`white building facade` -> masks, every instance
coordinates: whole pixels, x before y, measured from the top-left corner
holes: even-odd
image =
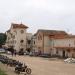
[[[41,54],[46,54],[52,56],[65,57],[75,57],[75,35],[70,35],[64,31],[52,30],[38,30],[35,36],[37,38],[33,40],[35,40],[35,45],[33,45],[34,47],[32,48],[35,48],[35,51],[39,52],[37,53],[41,52]]]
[[[35,42],[36,46],[35,50],[36,49],[35,51],[40,52],[42,54],[51,54],[51,50],[53,49],[53,37],[55,36],[59,36],[57,35],[63,36],[67,35],[64,31],[50,30],[38,30],[35,36],[37,38],[35,40],[36,44]],[[34,44],[34,46],[35,46],[35,45]]]
[[[30,50],[34,53],[37,53],[38,52],[37,47],[36,36],[36,34],[34,34],[31,39],[31,49],[33,50]]]
[[[6,44],[9,48],[10,47],[12,46],[15,50],[19,51],[20,50],[24,50],[25,52],[26,48],[26,40],[27,32],[26,31],[28,27],[22,24],[13,24],[15,23],[11,24],[11,28],[6,32],[7,38]]]
[[[64,37],[63,39],[59,38],[61,39],[54,39],[53,41],[54,45],[53,46],[54,50],[52,52],[53,55],[57,55],[61,57],[75,57],[75,36],[71,35],[72,36],[68,35],[70,36]]]

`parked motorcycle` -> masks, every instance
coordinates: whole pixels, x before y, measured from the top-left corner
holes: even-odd
[[[29,75],[31,74],[31,70],[32,69],[28,68],[25,64],[24,67],[22,63],[18,64],[20,65],[16,65],[15,70],[16,73],[19,74],[22,72],[24,72]]]

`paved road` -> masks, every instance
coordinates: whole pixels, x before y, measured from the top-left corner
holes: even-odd
[[[57,60],[53,59],[55,60],[43,58],[37,57],[23,56],[18,56],[17,54],[16,58],[14,55],[13,57],[10,55],[6,55],[9,57],[20,61],[27,64],[31,69],[32,67],[32,75],[75,75],[75,64],[71,64],[65,63],[64,62],[60,60]]]
[[[8,66],[1,63],[0,64],[0,69],[4,71],[6,71],[4,72],[8,75],[18,75],[14,72],[14,68],[8,67]]]

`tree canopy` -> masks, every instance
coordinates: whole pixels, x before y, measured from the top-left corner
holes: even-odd
[[[5,33],[0,33],[0,45],[1,45],[5,44],[7,37]]]

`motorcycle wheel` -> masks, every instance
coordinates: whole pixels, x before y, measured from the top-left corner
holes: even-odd
[[[16,70],[14,71],[18,74],[20,74],[20,71]]]
[[[27,74],[31,74],[31,69],[30,68],[26,68],[25,71]]]

